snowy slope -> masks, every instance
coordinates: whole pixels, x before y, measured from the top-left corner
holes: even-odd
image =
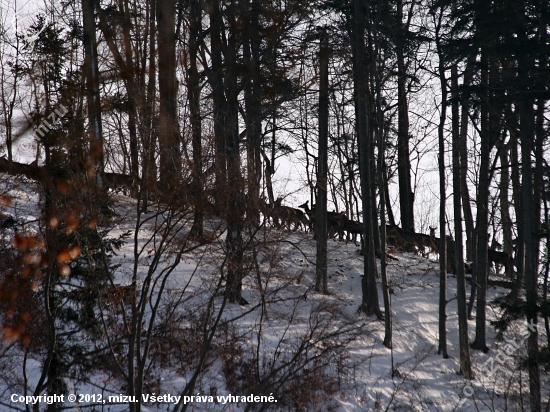
[[[295,233],[267,228],[255,234],[258,266],[250,265],[244,284],[243,296],[250,305],[226,304],[222,314],[220,330],[209,349],[205,370],[200,375],[193,393],[202,397],[188,405],[195,411],[246,411],[247,402],[202,402],[210,396],[249,396],[247,389],[256,382],[244,382],[253,375],[254,365],[260,365],[265,375],[277,365],[289,364],[283,371],[304,376],[313,387],[300,383],[310,390],[308,403],[295,397],[281,410],[326,410],[349,411],[388,410],[405,411],[500,410],[524,410],[520,404],[528,400],[528,375],[518,368],[521,356],[525,356],[526,344],[522,336],[528,328],[519,321],[501,342],[496,342],[493,328],[487,324],[489,353],[472,352],[472,361],[478,380],[471,384],[457,374],[459,353],[456,290],[456,278],[449,274],[447,318],[449,360],[437,355],[439,282],[438,263],[412,254],[397,253],[397,260],[388,261],[388,274],[392,289],[393,352],[383,346],[384,323],[358,313],[361,297],[362,258],[353,242],[329,241],[329,296],[314,293],[316,245],[310,233]],[[214,218],[207,225],[213,241],[187,252],[167,279],[161,302],[166,305],[180,299],[175,307],[181,315],[181,325],[194,326],[193,317],[215,292],[214,305],[218,310],[223,304],[222,295],[214,291],[224,253],[224,227]],[[144,246],[160,223],[158,218],[143,224],[135,238],[137,212],[134,201],[121,196],[115,196],[117,217],[113,219],[112,237],[128,231],[132,234],[112,262],[122,265],[116,271],[116,283],[129,286],[134,268],[134,239]],[[182,363],[183,357],[162,359],[151,369],[158,385],[144,389],[144,394],[179,396],[194,372]],[[38,196],[32,183],[3,178],[2,188],[14,201],[2,211],[29,222],[36,221],[39,213]],[[1,411],[22,406],[10,403],[11,393],[24,393],[20,382],[11,382],[20,371],[18,364],[8,372],[6,363],[22,362],[21,350],[3,343],[0,386]],[[74,393],[101,393],[104,398],[124,394],[124,382],[106,373],[92,376],[89,382],[68,381],[68,389]],[[293,371],[291,358],[301,344],[309,345],[304,357],[324,353],[318,363],[306,361]],[[25,368],[31,393],[40,373],[40,357],[32,357]],[[146,252],[155,244],[147,244],[137,266],[141,282],[145,278],[152,256]],[[174,404],[148,402],[143,407],[143,411],[172,410]],[[128,404],[103,404],[97,410],[127,411]],[[543,400],[548,401],[550,390],[547,377],[543,375]],[[491,287],[488,293],[489,299],[505,294],[507,290]],[[495,319],[498,313],[494,305],[488,304],[488,321]],[[180,343],[184,353],[191,344],[183,333]],[[469,321],[470,342],[474,339],[475,321]],[[281,407],[285,400],[283,396],[271,406]],[[183,221],[182,240],[189,227]],[[398,373],[391,378],[392,361]],[[487,367],[494,364],[501,367],[493,372]],[[76,403],[65,402],[67,407],[77,409]],[[514,342],[514,349],[506,348],[507,342]],[[381,289],[379,290],[380,304],[383,309]],[[167,265],[172,255],[166,254]]]

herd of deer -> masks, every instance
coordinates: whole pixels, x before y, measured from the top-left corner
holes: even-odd
[[[267,220],[271,220],[272,225],[280,229],[314,231],[315,225],[315,204],[310,209],[308,201],[298,207],[305,211],[284,205],[280,197],[272,204],[268,204],[264,199],[260,199],[260,210]],[[420,253],[425,257],[429,257],[432,253],[439,254],[439,238],[435,238],[435,228],[430,227],[430,235],[405,230],[395,225],[386,225],[387,245],[414,250]],[[363,223],[349,219],[345,213],[327,212],[327,232],[329,239],[337,236],[339,240],[343,240],[347,233],[346,241],[352,240],[355,242],[359,234],[362,243]],[[15,162],[10,162],[4,157],[0,157],[0,172],[25,175],[29,178],[40,180],[42,168],[35,162],[28,165]],[[507,274],[511,275],[515,264],[514,258],[505,252],[488,249],[488,260],[494,264],[498,273],[500,267],[504,267]],[[105,185],[111,188],[135,188],[140,182],[130,176],[114,173],[104,173]],[[454,273],[454,241],[447,235],[447,264],[448,270]]]
[[[310,209],[308,201],[298,207],[304,210],[282,205],[282,199],[278,198],[273,204],[268,204],[263,198],[260,202],[261,212],[272,225],[280,229],[314,231],[315,227],[315,204]],[[440,239],[435,236],[436,228],[430,227],[430,235],[405,230],[396,225],[386,225],[386,236],[388,245],[415,251],[428,258],[431,254],[439,254]],[[346,240],[356,240],[358,234],[361,238],[362,243],[363,223],[349,219],[344,213],[332,212],[327,212],[327,233],[329,238],[337,238],[342,241],[347,234]],[[488,259],[490,263],[495,265],[496,272],[500,272],[500,267],[504,267],[507,274],[511,274],[515,265],[514,258],[505,252],[488,249]],[[454,252],[454,241],[450,236],[446,236],[447,266],[448,272],[455,273]]]
[[[273,204],[269,204],[262,198],[260,207],[262,212],[268,221],[278,228],[284,228],[290,230],[309,230],[314,231],[315,225],[315,204],[310,209],[308,201],[298,207],[304,209],[304,211],[287,206],[281,205],[281,199],[277,199]],[[331,212],[327,212],[327,227],[328,237],[331,238],[338,236],[339,240],[343,240],[347,232],[347,239],[355,241],[358,234],[361,235],[363,226],[361,222],[351,220],[343,213]]]

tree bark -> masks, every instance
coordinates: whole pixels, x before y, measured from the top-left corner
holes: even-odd
[[[226,184],[226,160],[225,156],[226,148],[225,123],[227,105],[224,94],[223,73],[222,46],[222,37],[223,23],[220,8],[220,0],[211,0],[208,8],[210,15],[210,30],[212,70],[209,79],[212,90],[213,110],[213,122],[215,146],[215,164],[216,190],[215,197],[216,207],[223,207],[224,201],[223,197]]]
[[[227,115],[225,125],[226,140],[227,183],[225,197],[227,203],[224,206],[227,228],[226,246],[227,250],[227,286],[226,290],[228,301],[234,303],[245,304],[242,295],[242,280],[244,276],[243,265],[244,248],[243,237],[245,204],[244,193],[244,183],[241,171],[241,159],[240,155],[238,109],[239,105],[238,99],[239,91],[237,81],[237,59],[238,45],[237,40],[238,30],[236,18],[233,14],[234,10],[228,8],[229,31],[225,56],[226,66],[225,91],[227,102]]]
[[[524,230],[525,226],[524,224],[522,190],[519,154],[518,145],[519,147],[519,131],[515,121],[515,117],[510,108],[508,115],[510,119],[509,126],[511,137],[510,142],[511,148],[510,152],[511,158],[511,175],[513,194],[513,201],[516,218],[517,232],[518,232],[515,259],[516,268],[517,270],[515,282],[507,300],[511,303],[515,303],[517,300],[523,287],[523,283],[525,275],[525,265]]]
[[[500,193],[499,197],[503,232],[503,251],[509,255],[507,256],[513,256],[512,233],[512,229],[513,223],[510,214],[510,200],[509,196],[510,176],[509,145],[502,141],[503,142],[498,143],[502,145],[499,151],[500,153],[500,163],[502,168],[500,182]],[[513,269],[512,265],[507,265],[506,270],[506,274],[509,279],[513,280]]]
[[[316,279],[315,290],[328,295],[327,274],[327,185],[328,163],[328,122],[329,110],[328,69],[329,57],[328,36],[324,27],[320,32],[319,73],[320,80],[319,93],[319,143],[317,181],[316,185],[317,189],[316,218],[315,224],[317,245],[316,268]]]
[[[380,239],[380,257],[383,300],[384,304],[385,326],[385,334],[383,344],[388,348],[392,348],[392,316],[389,295],[389,286],[387,276],[386,251],[386,204],[384,171],[385,167],[384,123],[384,114],[382,110],[382,88],[380,74],[376,68],[380,53],[380,44],[378,35],[377,18],[374,27],[374,36],[375,52],[372,59],[372,65],[374,69],[376,92],[377,133],[378,139],[378,161],[377,170],[378,186],[380,198],[380,218],[381,222],[379,231]],[[378,228],[378,223],[375,219],[373,222]],[[392,368],[392,377],[395,372]]]
[[[454,217],[455,241],[455,248],[454,252],[456,265],[457,293],[458,316],[459,328],[459,343],[460,349],[459,372],[468,379],[472,379],[474,377],[471,366],[470,349],[468,335],[468,329],[466,299],[466,292],[463,251],[462,213],[461,200],[462,198],[461,187],[463,169],[460,163],[460,143],[458,140],[461,138],[459,130],[458,105],[458,77],[456,65],[452,65],[452,89],[453,93],[452,114],[452,130],[453,142],[452,146],[453,164],[453,195]]]
[[[87,98],[90,144],[90,156],[88,170],[88,176],[95,176],[95,182],[99,188],[104,188],[103,176],[104,170],[104,153],[102,129],[101,107],[99,81],[99,75],[95,21],[95,10],[98,5],[97,0],[82,0],[83,24],[83,39],[85,54],[83,71],[86,77]]]
[[[147,82],[146,95],[143,112],[143,129],[142,180],[142,186],[140,189],[140,196],[142,211],[146,213],[152,192],[156,182],[156,167],[155,158],[156,136],[153,124],[153,118],[155,110],[156,92],[156,49],[155,45],[156,35],[155,13],[156,7],[156,0],[149,0],[148,4],[147,13],[149,20],[148,32],[149,50],[149,69],[147,73]]]
[[[246,114],[246,123],[247,175],[248,197],[247,213],[248,217],[257,225],[259,224],[259,210],[261,167],[261,127],[262,123],[261,114],[261,102],[260,55],[260,37],[257,35],[260,30],[259,19],[260,5],[258,0],[253,0],[246,11],[248,14],[248,30],[247,35],[243,41],[243,58],[246,69],[244,82],[245,82],[244,90]]]
[[[138,93],[135,81],[135,73],[130,30],[132,25],[129,7],[128,0],[124,0],[123,5],[124,9],[122,10],[123,16],[122,29],[123,33],[125,56],[125,68],[127,72],[126,76],[128,79],[126,86],[128,95],[128,125],[129,135],[130,157],[130,174],[135,180],[139,179],[139,158],[137,132],[136,126],[137,116],[137,111],[136,104],[138,97]],[[138,187],[136,184],[130,191],[130,195],[135,198],[137,195]]]
[[[447,268],[446,261],[447,257],[446,248],[446,232],[445,228],[446,222],[445,218],[446,204],[445,171],[445,142],[444,138],[445,126],[445,122],[447,114],[447,81],[445,73],[445,65],[443,52],[441,50],[440,39],[439,34],[441,26],[441,16],[438,23],[436,31],[436,37],[439,59],[439,72],[441,92],[441,98],[440,119],[438,127],[438,144],[439,148],[438,157],[439,174],[440,220],[439,229],[440,233],[439,244],[440,280],[439,319],[439,341],[438,354],[442,354],[443,358],[448,358],[447,347],[446,320],[447,286]],[[454,112],[457,106],[453,103],[453,123],[456,117]],[[456,93],[453,88],[453,99]],[[456,70],[455,65],[452,69]]]
[[[470,195],[467,182],[468,166],[468,151],[467,146],[469,109],[470,107],[470,98],[467,96],[462,99],[461,110],[459,149],[461,173],[460,172],[461,183],[462,205],[464,213],[464,220],[466,231],[466,258],[469,262],[473,261],[473,251],[474,221],[470,201]],[[476,62],[476,54],[472,53],[466,65],[464,75],[463,86],[466,90],[471,85],[474,75],[474,65]]]
[[[414,232],[414,200],[411,185],[411,167],[409,149],[409,127],[408,106],[406,80],[407,75],[405,66],[404,45],[406,34],[406,27],[402,24],[403,4],[402,0],[398,0],[396,4],[397,10],[397,28],[396,55],[398,72],[397,73],[398,95],[398,170],[399,192],[401,219],[401,224],[403,229],[409,231]]]
[[[529,81],[532,76],[532,68],[533,64],[529,55],[529,51],[524,49],[528,43],[526,34],[523,30],[518,36],[520,44],[524,45],[518,57],[518,76],[520,92],[516,104],[520,118],[521,148],[522,180],[522,207],[524,234],[523,244],[525,256],[525,266],[526,298],[525,313],[527,322],[535,325],[534,330],[530,331],[527,341],[529,379],[530,393],[530,409],[537,412],[542,410],[540,373],[539,366],[538,331],[536,327],[538,320],[538,264],[538,239],[536,239],[536,226],[535,219],[536,210],[533,179],[533,170],[531,162],[531,156],[533,152],[533,142],[535,117],[533,108],[534,102]]]
[[[177,97],[176,74],[175,3],[171,0],[157,0],[158,45],[159,95],[159,127],[158,131],[160,156],[160,185],[165,196],[173,197],[179,186],[181,171],[181,154],[179,130],[179,123],[177,117],[177,108],[176,101]]]
[[[203,194],[204,181],[203,176],[202,137],[202,131],[200,101],[201,92],[200,85],[200,78],[197,66],[197,56],[200,43],[200,39],[202,16],[200,4],[200,0],[190,0],[189,33],[189,47],[188,54],[189,65],[187,81],[192,139],[192,154],[193,158],[192,177],[194,208],[194,219],[191,233],[196,236],[203,236],[203,225],[205,200]]]
[[[489,72],[490,60],[487,51],[482,50],[481,63],[481,130],[480,135],[481,145],[479,180],[479,184],[476,202],[477,206],[476,229],[477,233],[476,264],[475,268],[478,291],[477,296],[476,323],[476,336],[475,340],[472,344],[472,348],[487,352],[488,348],[486,344],[486,300],[488,265],[488,223],[489,189],[490,143],[492,129],[490,124],[489,89]]]
[[[379,319],[383,318],[379,305],[376,280],[377,274],[373,233],[373,220],[371,188],[370,144],[369,140],[367,111],[370,107],[368,99],[367,82],[366,57],[364,40],[365,26],[364,3],[360,0],[354,0],[354,20],[353,24],[354,30],[354,87],[355,101],[356,131],[359,148],[359,160],[362,200],[363,214],[363,227],[366,251],[364,258],[364,276],[362,282],[362,299],[361,310],[368,315],[375,314]]]

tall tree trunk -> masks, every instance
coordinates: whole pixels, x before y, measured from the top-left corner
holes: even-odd
[[[225,198],[226,202],[224,209],[227,225],[227,236],[226,241],[227,255],[227,286],[226,290],[228,301],[234,303],[246,304],[242,297],[242,280],[244,276],[243,263],[244,248],[243,237],[245,204],[244,193],[244,183],[241,171],[241,159],[240,155],[238,109],[239,105],[238,99],[239,91],[237,83],[237,59],[238,45],[237,41],[238,31],[236,17],[229,15],[230,29],[227,41],[226,64],[225,92],[227,100],[226,135],[227,182]]]
[[[247,11],[249,15],[248,20],[248,32],[243,41],[243,57],[246,68],[245,83],[246,132],[247,134],[246,144],[247,152],[247,176],[248,196],[247,215],[255,224],[259,224],[259,205],[261,170],[261,100],[260,67],[260,37],[257,35],[260,30],[259,19],[260,5],[258,0],[253,0]]]
[[[469,108],[470,110],[470,97],[462,98],[459,147],[461,174],[460,172],[461,183],[462,205],[464,212],[464,220],[466,231],[466,259],[471,262],[473,259],[473,251],[474,221],[470,201],[470,196],[467,182],[468,164],[468,151],[467,147]],[[467,62],[464,74],[463,87],[467,89],[471,85],[474,75],[474,66],[476,62],[476,53],[472,53]]]
[[[160,155],[160,185],[165,195],[174,196],[179,187],[181,168],[181,153],[176,101],[177,97],[176,74],[175,3],[170,0],[157,0],[158,43],[159,97],[159,127],[158,131]]]
[[[156,183],[156,167],[155,158],[156,134],[153,127],[153,118],[155,110],[156,91],[156,50],[155,46],[156,34],[155,16],[156,4],[156,0],[149,0],[147,9],[147,13],[149,18],[148,34],[149,46],[149,66],[147,76],[147,86],[143,114],[143,144],[142,167],[142,185],[140,188],[142,207],[142,212],[147,212],[152,190]]]
[[[396,54],[398,73],[397,72],[398,94],[398,172],[401,221],[402,229],[414,232],[414,196],[411,186],[411,169],[409,145],[409,126],[408,107],[406,81],[407,76],[404,57],[405,27],[402,22],[403,14],[403,4],[402,0],[398,0],[396,5],[397,9],[397,15],[396,17],[398,26],[397,31]]]
[[[538,320],[538,255],[538,239],[536,239],[536,210],[533,179],[533,170],[531,162],[531,158],[533,151],[533,142],[535,117],[533,108],[534,102],[530,82],[532,78],[532,71],[533,63],[526,46],[528,44],[525,30],[518,34],[518,39],[523,46],[518,58],[518,76],[520,93],[518,94],[516,104],[520,118],[521,150],[522,180],[522,208],[524,233],[523,245],[525,256],[525,266],[526,300],[525,313],[527,322],[535,325],[535,330],[531,330],[527,340],[529,381],[530,391],[530,409],[537,412],[541,410],[541,388],[539,364],[538,331],[536,327]]]
[[[324,28],[320,30],[319,75],[320,79],[319,94],[319,144],[317,182],[317,186],[316,221],[315,222],[317,246],[316,267],[316,279],[315,290],[319,292],[328,293],[327,276],[327,185],[328,163],[328,122],[329,110],[328,69],[329,57],[328,36]]]
[[[544,126],[545,120],[546,100],[540,97],[537,101],[535,128],[535,145],[534,149],[535,157],[535,167],[533,179],[534,189],[533,197],[534,207],[534,222],[535,252],[534,250],[535,260],[534,267],[538,270],[540,259],[540,239],[539,234],[541,234],[542,193],[544,189],[543,173],[544,161],[544,146],[547,134]],[[539,62],[539,70],[543,72],[548,68],[546,56]],[[541,36],[544,41],[548,38],[544,25],[541,29]]]
[[[381,223],[379,231],[380,237],[380,257],[381,267],[382,289],[385,312],[385,334],[383,344],[388,348],[392,348],[392,316],[389,295],[389,286],[387,276],[386,249],[386,204],[384,171],[385,167],[384,123],[384,115],[382,109],[382,88],[380,74],[376,68],[378,67],[377,60],[381,59],[380,56],[380,45],[377,26],[378,18],[376,18],[373,32],[374,36],[375,52],[372,59],[372,66],[374,69],[376,92],[377,133],[378,139],[378,159],[377,174],[380,199],[380,217]],[[376,219],[373,223],[378,227],[378,223]],[[392,377],[396,371],[392,369]]]
[[[500,182],[500,192],[499,199],[500,203],[503,237],[503,251],[513,257],[512,232],[513,223],[510,214],[510,200],[509,196],[510,176],[509,145],[504,142],[499,140],[499,144],[503,146],[499,148],[500,158],[501,169],[502,167]],[[506,265],[506,274],[509,279],[513,279],[513,269],[512,265]]]
[[[373,219],[371,195],[371,183],[370,146],[367,119],[367,111],[370,107],[368,99],[365,44],[364,39],[365,30],[364,3],[360,0],[354,0],[354,19],[353,23],[354,31],[354,87],[355,101],[356,131],[359,148],[359,160],[362,200],[363,214],[363,227],[366,252],[364,256],[364,276],[362,282],[362,299],[361,310],[368,315],[375,314],[379,319],[383,318],[379,305],[376,280],[377,272],[373,234]]]
[[[130,173],[135,182],[139,179],[139,156],[136,124],[137,114],[136,102],[138,98],[138,91],[135,82],[135,73],[130,30],[132,25],[129,7],[128,0],[120,1],[121,14],[123,13],[123,20],[122,27],[124,43],[125,57],[125,67],[127,80],[126,85],[128,96],[128,114],[129,118],[128,123],[130,151]],[[133,198],[137,197],[137,185],[133,185],[130,190],[130,194]]]
[[[376,87],[373,79],[372,89],[371,87],[372,93],[367,89],[367,93],[369,93],[371,104],[369,127],[368,126],[369,136],[367,141],[368,153],[369,172],[370,188],[370,208],[371,212],[370,217],[372,228],[372,235],[374,243],[375,252],[381,249],[380,237],[380,233],[378,221],[377,188],[376,175],[377,171],[376,169],[375,152],[376,142],[378,134],[377,121],[377,114],[374,91]],[[371,63],[372,71],[376,71],[376,66]],[[374,51],[371,50],[373,55]],[[373,73],[372,77],[375,77]]]
[[[203,225],[205,200],[203,194],[204,187],[202,149],[202,132],[201,121],[200,98],[201,93],[200,84],[200,78],[197,66],[197,58],[200,42],[200,38],[202,17],[200,4],[200,0],[190,0],[189,32],[189,47],[188,54],[189,66],[187,80],[190,115],[190,120],[192,132],[192,154],[193,158],[192,177],[194,208],[194,219],[191,231],[193,235],[199,236],[203,236]]]
[[[511,175],[514,207],[516,217],[517,233],[518,231],[516,246],[515,262],[517,271],[515,281],[508,297],[509,303],[515,303],[518,298],[523,287],[523,283],[525,275],[525,268],[524,227],[523,204],[519,152],[518,148],[519,144],[519,129],[516,124],[515,117],[510,108],[508,111],[510,136]]]
[[[490,123],[489,96],[489,70],[490,62],[487,51],[482,50],[481,63],[481,129],[480,136],[481,144],[479,182],[476,205],[477,204],[476,230],[477,234],[476,263],[475,267],[476,281],[478,287],[476,317],[476,336],[475,340],[472,344],[472,348],[485,352],[489,350],[486,344],[486,300],[488,265],[488,229],[489,185],[490,142],[492,129]]]
[[[88,170],[88,175],[95,176],[95,180],[99,188],[104,188],[103,176],[104,170],[104,152],[102,130],[101,107],[99,83],[99,75],[95,21],[95,10],[98,5],[96,0],[82,0],[83,24],[83,39],[85,54],[83,70],[86,76],[87,99],[90,143],[90,156]]]
[[[455,248],[454,252],[456,265],[457,293],[460,356],[459,365],[459,372],[468,379],[472,379],[474,377],[471,366],[470,349],[468,337],[467,309],[466,304],[466,291],[463,252],[463,242],[461,205],[462,193],[461,178],[460,174],[464,171],[460,163],[460,142],[459,121],[458,114],[459,110],[458,93],[458,77],[456,65],[453,65],[451,74],[453,99],[452,108],[452,131],[453,179],[453,195],[454,217],[455,241]]]
[[[226,143],[225,126],[227,105],[224,94],[222,50],[222,36],[223,24],[219,0],[212,0],[208,8],[210,15],[210,28],[212,69],[209,78],[210,84],[212,89],[214,134],[215,146],[215,166],[216,188],[215,197],[216,207],[223,207],[224,201],[223,197],[226,185],[226,160],[225,156],[226,148]]]
[[[532,102],[527,101],[518,103],[520,114],[521,129],[522,167],[522,190],[524,225],[525,277],[526,287],[526,315],[528,323],[538,324],[538,313],[537,302],[538,298],[537,285],[538,269],[537,264],[538,258],[536,254],[537,248],[535,236],[535,208],[534,201],[533,172],[531,164],[532,142],[533,130],[532,125],[534,121]],[[538,333],[536,329],[529,334],[528,341],[529,373],[531,410],[536,411],[541,411],[540,377],[538,353]]]
[[[446,204],[445,172],[445,124],[447,113],[447,80],[445,74],[445,65],[443,52],[441,51],[440,38],[440,32],[442,15],[441,11],[436,31],[436,37],[439,59],[439,72],[441,92],[441,100],[440,119],[438,129],[438,141],[439,151],[438,155],[439,181],[440,211],[439,209],[440,221],[439,227],[440,233],[439,255],[440,269],[440,288],[439,311],[439,341],[438,354],[442,354],[443,358],[448,358],[447,347],[446,320],[447,286],[446,243],[446,232],[445,228],[446,222],[445,218]],[[454,111],[457,106],[453,103],[453,122],[455,122],[455,115]],[[453,99],[456,93],[453,88]],[[452,69],[457,69],[454,65]]]

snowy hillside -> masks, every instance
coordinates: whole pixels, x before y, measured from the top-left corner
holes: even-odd
[[[519,322],[498,342],[492,327],[488,326],[489,353],[471,352],[477,380],[470,383],[457,374],[459,350],[455,276],[449,274],[447,320],[450,359],[437,355],[439,282],[438,263],[412,254],[396,253],[397,260],[389,260],[388,273],[392,290],[393,352],[383,346],[384,323],[359,313],[363,261],[354,242],[329,241],[329,296],[314,292],[316,246],[311,233],[280,231],[265,226],[248,236],[251,252],[246,256],[248,275],[244,278],[243,295],[249,305],[228,304],[223,297],[220,270],[224,257],[224,229],[215,218],[208,219],[207,232],[200,242],[188,238],[190,215],[164,210],[137,215],[135,200],[114,195],[114,215],[107,238],[115,239],[126,233],[123,244],[113,257],[114,277],[109,297],[100,300],[94,314],[101,319],[101,332],[78,331],[84,357],[92,357],[89,374],[82,365],[69,365],[64,373],[64,406],[70,410],[125,411],[130,408],[126,395],[130,332],[123,327],[132,315],[132,278],[137,279],[138,303],[143,309],[139,336],[133,349],[145,355],[141,408],[145,411],[174,410],[176,402],[192,411],[237,411],[260,410],[349,411],[388,411],[523,410],[528,398],[528,373],[519,367],[526,354],[525,323]],[[0,410],[25,410],[24,396],[31,396],[42,372],[45,353],[40,336],[32,336],[33,343],[26,345],[5,335],[0,352]],[[39,233],[39,194],[35,184],[3,176],[1,190],[6,199],[2,212],[24,223],[24,231]],[[9,228],[2,231],[2,247],[7,248],[15,233]],[[548,400],[550,388],[547,376],[543,376],[543,399]],[[504,289],[491,287],[488,300],[506,293]],[[498,317],[497,307],[489,303],[488,321]],[[474,338],[475,321],[469,321],[470,341]],[[81,403],[68,401],[68,394],[77,394]],[[74,287],[70,276],[61,288]],[[196,380],[192,391],[184,393],[192,380]],[[47,407],[44,397],[40,405],[41,410]],[[42,287],[36,289],[36,300]]]

